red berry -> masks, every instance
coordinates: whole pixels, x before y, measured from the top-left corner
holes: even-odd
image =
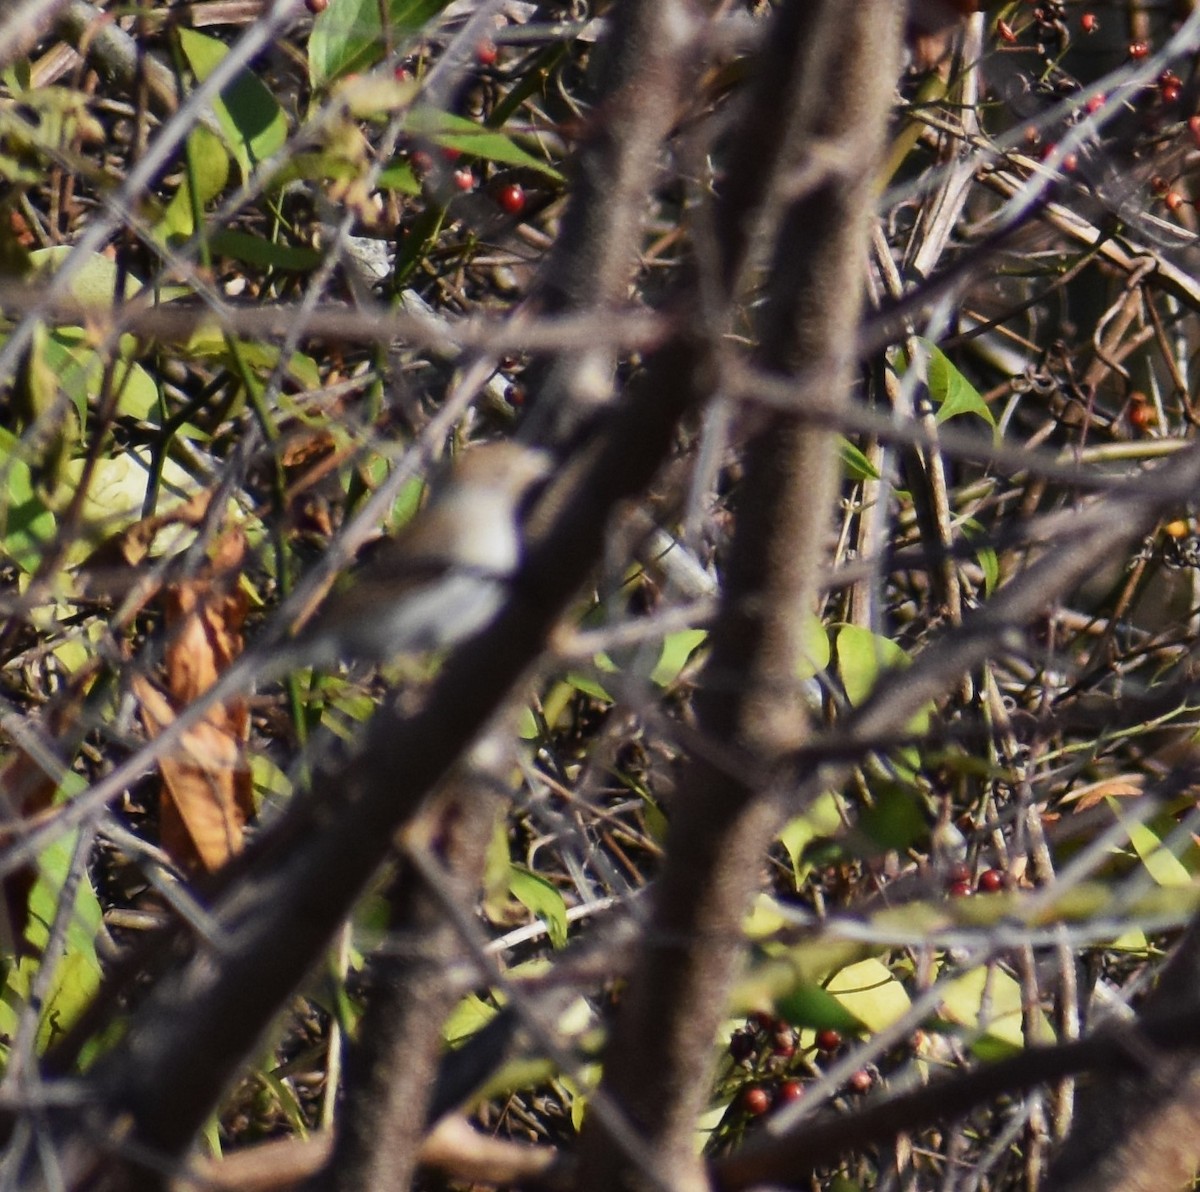
[[[760,1117],[771,1109],[771,1098],[765,1089],[759,1086],[751,1086],[742,1090],[740,1097],[740,1107],[745,1114],[752,1117]]]
[[[775,1105],[778,1106],[799,1100],[803,1096],[804,1087],[801,1081],[794,1079],[789,1079],[780,1083],[775,1094]]]
[[[314,15],[318,15],[323,12],[328,8],[329,0],[305,0],[306,6],[309,12]]]
[[[1129,422],[1134,429],[1141,432],[1146,432],[1156,426],[1158,420],[1156,410],[1142,394],[1131,395],[1131,404],[1128,414]]]
[[[1178,211],[1185,203],[1183,196],[1178,192],[1170,189],[1163,197],[1163,201],[1168,210],[1173,213]]]
[[[1128,50],[1129,57],[1135,60],[1140,60],[1149,56],[1150,52],[1150,48],[1148,43],[1144,41],[1135,41],[1129,45]]]
[[[1098,94],[1090,97],[1086,103],[1085,109],[1089,114],[1093,114],[1100,110],[1104,105],[1107,97],[1103,94]]]
[[[842,1037],[839,1031],[830,1028],[826,1028],[817,1032],[815,1040],[818,1050],[828,1053],[836,1051],[842,1045]]]
[[[498,54],[497,46],[489,39],[485,39],[476,46],[475,55],[476,61],[483,66],[491,66],[495,64],[497,60]]]
[[[847,1082],[850,1089],[853,1093],[863,1094],[869,1091],[873,1083],[873,1079],[871,1073],[866,1069],[860,1069],[851,1076]]]
[[[1086,34],[1091,34],[1096,32],[1101,27],[1094,12],[1087,11],[1082,14],[1080,20],[1082,31]]]
[[[1071,173],[1075,171],[1078,165],[1078,157],[1073,153],[1066,153],[1059,163],[1059,168],[1065,173]],[[1047,161],[1057,152],[1057,145],[1053,142],[1043,145],[1040,151],[1040,160]]]
[[[414,168],[418,171],[423,173],[427,172],[432,168],[433,162],[432,158],[429,153],[423,150],[416,150],[410,153],[410,160]]]
[[[946,869],[945,879],[948,886],[958,883],[970,881],[972,876],[971,866],[963,861],[958,861],[950,864]]]
[[[454,184],[457,189],[464,192],[468,192],[474,189],[475,183],[475,176],[472,170],[468,167],[464,167],[455,171],[453,177]]]
[[[968,881],[954,882],[949,885],[948,890],[950,897],[956,898],[968,896],[972,893],[972,886],[969,880]]]
[[[522,187],[516,183],[510,183],[501,188],[495,197],[500,206],[507,214],[515,216],[520,214],[525,206],[525,193]]]
[[[410,82],[413,76],[407,67],[400,65],[394,68],[394,79],[399,82]]]
[[[755,1011],[749,1017],[748,1022],[755,1029],[764,1033],[776,1030],[776,1021],[773,1015],[765,1011]]]
[[[980,892],[992,893],[1003,889],[1005,883],[1003,871],[995,868],[989,868],[981,873],[978,880],[977,887]]]
[[[440,153],[444,161],[448,163],[452,163],[458,160],[462,156],[462,151],[456,147],[448,146],[444,146],[440,149]]]

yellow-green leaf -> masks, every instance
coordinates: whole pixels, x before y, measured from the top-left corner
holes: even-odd
[[[552,945],[556,948],[564,947],[567,941],[568,927],[565,904],[560,893],[550,882],[524,867],[513,865],[510,870],[509,887],[512,895],[545,925]]]

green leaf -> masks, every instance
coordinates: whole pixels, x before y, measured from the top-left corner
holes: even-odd
[[[282,109],[264,83],[250,70],[242,70],[222,91],[213,106],[228,147],[241,169],[244,179],[248,179],[256,165],[280,150],[286,142],[288,130],[287,121]],[[228,53],[228,47],[222,42],[186,28],[179,28],[180,46],[198,80],[204,82]]]
[[[524,867],[513,865],[510,870],[509,885],[511,894],[546,926],[552,946],[556,948],[566,947],[568,928],[565,903],[559,891],[548,881]]]
[[[857,482],[881,479],[880,473],[874,467],[863,452],[848,439],[843,436],[838,436],[838,449],[844,473],[848,479]]]
[[[445,8],[450,0],[331,0],[329,6],[314,19],[308,46],[310,82],[314,89],[322,89],[338,78],[352,72],[362,72],[381,61],[388,46],[396,34],[415,33]]]
[[[902,984],[882,962],[874,958],[867,958],[842,969],[825,984],[826,991],[835,996],[842,1006],[871,1032],[881,1031],[904,1017],[912,1004]]]
[[[659,660],[651,675],[651,681],[661,687],[666,687],[675,682],[694,652],[706,641],[708,631],[699,629],[689,629],[668,635],[664,640]]]
[[[85,533],[67,550],[67,561],[79,561],[88,554],[96,542],[140,520],[152,469],[152,458],[148,447],[136,447],[99,458],[90,473],[90,482],[81,507]],[[179,463],[169,458],[163,461],[161,476],[163,488],[159,510],[163,512],[194,494],[200,485]],[[68,461],[66,473],[72,483],[79,485],[86,474],[85,459],[79,458]]]
[[[294,272],[306,272],[315,268],[321,261],[321,254],[315,250],[307,247],[281,244],[238,230],[227,229],[213,234],[209,241],[211,251],[216,256],[226,256],[265,269],[269,268]]]
[[[406,158],[390,165],[380,172],[377,182],[379,190],[391,190],[413,196],[420,195],[422,191],[421,184],[411,163]]]
[[[1164,846],[1162,841],[1149,825],[1137,823],[1133,818],[1126,815],[1119,799],[1108,797],[1106,802],[1118,818],[1124,820],[1129,836],[1130,843],[1146,870],[1157,885],[1164,887],[1192,885],[1192,876],[1179,859]]]
[[[499,1013],[498,1009],[475,994],[468,994],[458,1004],[447,1018],[443,1026],[443,1038],[449,1046],[454,1047],[461,1045],[489,1023]]]
[[[837,796],[830,792],[824,792],[801,815],[789,821],[780,834],[779,838],[791,860],[796,888],[799,889],[812,867],[806,851],[815,839],[836,835],[843,826]]]
[[[214,327],[202,326],[179,350],[191,358],[221,362],[233,372],[237,365],[225,335]],[[273,369],[279,357],[278,346],[264,342],[240,340],[236,342],[241,358],[252,368],[266,374]],[[320,369],[313,358],[301,352],[294,352],[288,363],[288,374],[306,390],[320,388]]]
[[[917,794],[914,790],[896,783],[872,783],[873,806],[863,808],[859,814],[857,825],[860,832],[882,852],[890,849],[905,850],[929,834],[929,826]]]
[[[389,522],[393,531],[397,531],[413,519],[421,507],[427,487],[427,483],[424,477],[418,475],[409,478],[402,486],[392,506]]]
[[[193,174],[196,187],[196,204],[201,210],[224,190],[229,178],[229,153],[216,135],[203,126],[197,126],[188,135],[188,156],[194,167],[191,172],[185,171],[182,182],[167,205],[155,227],[155,232],[166,242],[183,243],[196,232],[191,189]]]
[[[976,548],[976,558],[984,574],[985,595],[991,597],[999,581],[999,556],[993,547],[981,545]],[[962,527],[964,534],[969,541],[984,537],[986,532],[979,522],[972,518],[964,519]]]
[[[45,550],[56,534],[56,518],[35,490],[30,467],[22,457],[22,443],[8,431],[0,428],[0,473],[4,478],[4,499],[0,514],[0,551],[27,573],[32,573],[39,565]]]
[[[566,1074],[560,1074],[558,1080],[568,1095],[569,1099],[570,1119],[574,1130],[578,1133],[582,1130],[590,1095]]]
[[[802,630],[803,641],[802,656],[797,665],[797,677],[803,679],[811,679],[828,668],[831,660],[831,647],[828,633],[824,625],[816,614],[810,612],[805,615]]]
[[[562,182],[562,175],[555,169],[514,142],[509,136],[498,130],[478,125],[468,118],[430,108],[418,108],[410,112],[405,124],[407,132],[427,139],[442,147],[457,150],[461,153],[497,163],[534,170],[557,181]]]
[[[883,671],[901,669],[909,665],[910,659],[900,646],[890,640],[857,626],[844,625],[836,633],[837,672],[852,706],[858,707],[869,697]],[[906,726],[906,731],[916,737],[928,732],[930,719],[936,707],[932,701],[913,716]],[[921,762],[915,749],[904,749],[892,755],[903,767],[915,772]]]
[[[569,672],[565,677],[568,684],[577,691],[586,696],[605,704],[614,703],[611,694],[597,681],[593,677],[577,672]]]
[[[992,1060],[1001,1058],[1023,1048],[1025,1041],[1023,1026],[1023,1002],[1020,985],[1012,976],[995,966],[990,969],[980,966],[944,984],[945,994],[939,1013],[941,1018],[982,1033],[972,1044],[972,1051],[982,1058]],[[1055,1036],[1044,1016],[1040,1016],[1040,1041],[1051,1042]]]
[[[68,287],[71,297],[83,305],[107,309],[111,307],[117,291],[118,271],[116,262],[99,254],[91,254],[85,263],[72,277]],[[48,282],[73,251],[71,245],[59,245],[53,247],[34,250],[29,254],[35,277]],[[125,273],[124,299],[128,299],[144,287],[142,282],[130,272]]]
[[[795,1027],[815,1030],[834,1029],[846,1034],[856,1034],[861,1032],[864,1024],[837,998],[818,985],[803,983],[777,1000],[774,1007],[775,1012]]]
[[[55,329],[49,334],[45,347],[47,361],[54,369],[60,387],[74,405],[82,423],[86,421],[89,403],[98,398],[105,371],[105,359],[91,347],[83,329],[64,327]],[[123,416],[147,420],[158,410],[158,389],[151,376],[141,365],[123,358],[114,367],[111,383],[117,396],[117,412]]]
[[[920,340],[929,355],[927,370],[927,384],[931,397],[938,406],[936,420],[940,423],[958,415],[975,414],[995,429],[996,423],[993,414],[976,389],[937,346],[926,340]]]
[[[901,647],[890,640],[855,625],[843,625],[838,629],[836,637],[837,671],[851,705],[857,707],[865,701],[873,689],[882,671],[907,666],[910,660]]]
[[[273,1072],[265,1069],[257,1073],[258,1078],[273,1096],[276,1104],[290,1124],[295,1135],[301,1138],[308,1138],[308,1126],[304,1111],[295,1093],[287,1083]]]
[[[347,182],[360,176],[364,168],[362,162],[335,151],[330,150],[295,154],[277,170],[271,173],[269,186],[275,193],[295,181]],[[420,194],[420,185],[405,158],[400,164],[411,176],[414,189],[407,193]],[[380,179],[398,166],[390,166],[381,173]],[[379,189],[387,189],[380,180]],[[402,189],[393,185],[391,189]]]
[[[557,1065],[551,1060],[537,1056],[519,1056],[504,1063],[497,1069],[489,1073],[485,1081],[474,1090],[470,1098],[470,1104],[477,1104],[495,1099],[505,1099],[522,1090],[529,1090],[544,1084],[558,1074]]]
[[[75,1021],[99,988],[102,972],[94,947],[103,914],[86,874],[75,885],[75,895],[66,934],[66,950],[56,964],[39,1019],[38,1047],[41,1052]],[[39,957],[48,943],[50,926],[58,912],[64,884],[74,856],[77,834],[69,834],[51,844],[36,860],[37,875],[28,899],[29,916],[24,938]],[[37,958],[25,957],[7,972],[0,1012],[0,1033],[11,1034],[16,1022],[16,1014],[29,996],[40,962]],[[69,777],[72,786],[82,786],[81,780]],[[63,802],[61,790],[55,801]]]
[[[863,1192],[863,1187],[858,1181],[839,1173],[833,1176],[829,1186],[829,1192]]]

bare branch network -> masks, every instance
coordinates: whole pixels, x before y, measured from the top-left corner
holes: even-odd
[[[164,6],[23,0],[0,10],[0,577],[0,1132],[0,1189],[504,1187],[644,1190],[777,1187],[1092,1189],[1186,1186],[1195,1174],[1200,1008],[1197,632],[1200,628],[1197,163],[1200,158],[1200,16],[1189,5],[759,0],[204,1]]]

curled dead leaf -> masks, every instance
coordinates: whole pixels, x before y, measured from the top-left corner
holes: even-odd
[[[242,848],[244,826],[253,810],[251,774],[241,751],[250,725],[245,699],[236,699],[210,709],[202,721],[184,734],[178,749],[158,763],[163,782],[160,805],[160,839],[162,847],[185,868],[214,871]],[[168,637],[164,658],[168,697],[142,676],[135,683],[144,725],[151,736],[160,735],[182,709],[206,692],[241,653],[247,602],[236,581],[247,551],[244,535],[236,529],[222,536],[203,575],[166,589],[164,599]]]

